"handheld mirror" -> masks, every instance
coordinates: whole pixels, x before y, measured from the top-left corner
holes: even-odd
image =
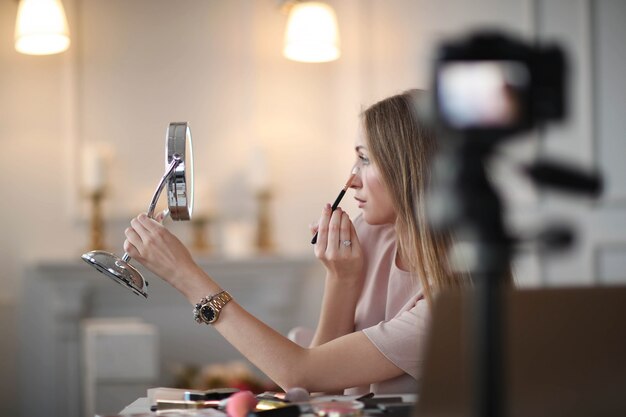
[[[165,155],[165,173],[161,179],[153,195],[147,214],[149,218],[154,218],[154,212],[162,190],[167,186],[167,194],[168,208],[165,213],[175,220],[190,220],[193,212],[193,155],[191,133],[187,122],[170,123],[166,134]],[[137,269],[130,264],[130,257],[126,252],[121,259],[114,254],[100,250],[95,250],[83,254],[81,258],[100,272],[136,294],[148,298],[147,289],[148,283]]]

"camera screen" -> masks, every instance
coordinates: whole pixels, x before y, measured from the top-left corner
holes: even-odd
[[[530,77],[528,69],[524,63],[513,61],[444,61],[438,70],[437,92],[440,116],[450,127],[458,129],[500,129],[512,128],[523,121],[526,109],[526,93],[530,86]]]

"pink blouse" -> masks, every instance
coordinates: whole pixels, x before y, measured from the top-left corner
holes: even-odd
[[[346,394],[364,394],[370,391],[376,393],[417,393],[417,384],[422,366],[423,348],[429,320],[429,310],[418,280],[411,277],[411,274],[398,268],[395,261],[397,246],[394,225],[368,225],[361,216],[357,216],[354,222],[358,237],[364,252],[365,264],[365,278],[363,290],[355,311],[355,331],[362,331],[387,359],[406,373],[390,380],[376,382],[369,386],[357,387],[346,390]]]

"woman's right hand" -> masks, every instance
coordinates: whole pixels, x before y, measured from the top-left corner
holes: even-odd
[[[329,276],[343,280],[357,280],[361,278],[364,261],[361,247],[353,224],[348,214],[339,207],[333,212],[329,203],[323,209],[320,219],[317,225],[310,226],[312,234],[318,232],[317,242],[314,248],[315,255],[325,266]]]
[[[161,223],[163,216],[158,216],[154,219],[150,218],[144,213],[131,220],[131,225],[125,231],[126,239],[124,243],[124,250],[133,258],[187,296],[197,300],[201,297],[195,293],[195,288],[207,282],[207,278],[200,268],[194,261],[189,251],[180,240],[164,227]]]

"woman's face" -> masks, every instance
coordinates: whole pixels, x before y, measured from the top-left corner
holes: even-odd
[[[364,130],[361,126],[358,131],[355,147],[357,161],[355,165],[359,168],[351,187],[355,192],[354,197],[363,213],[363,218],[368,224],[377,225],[391,223],[395,222],[396,215],[388,189],[384,185],[380,177],[378,169],[371,160],[369,151],[366,143]]]

